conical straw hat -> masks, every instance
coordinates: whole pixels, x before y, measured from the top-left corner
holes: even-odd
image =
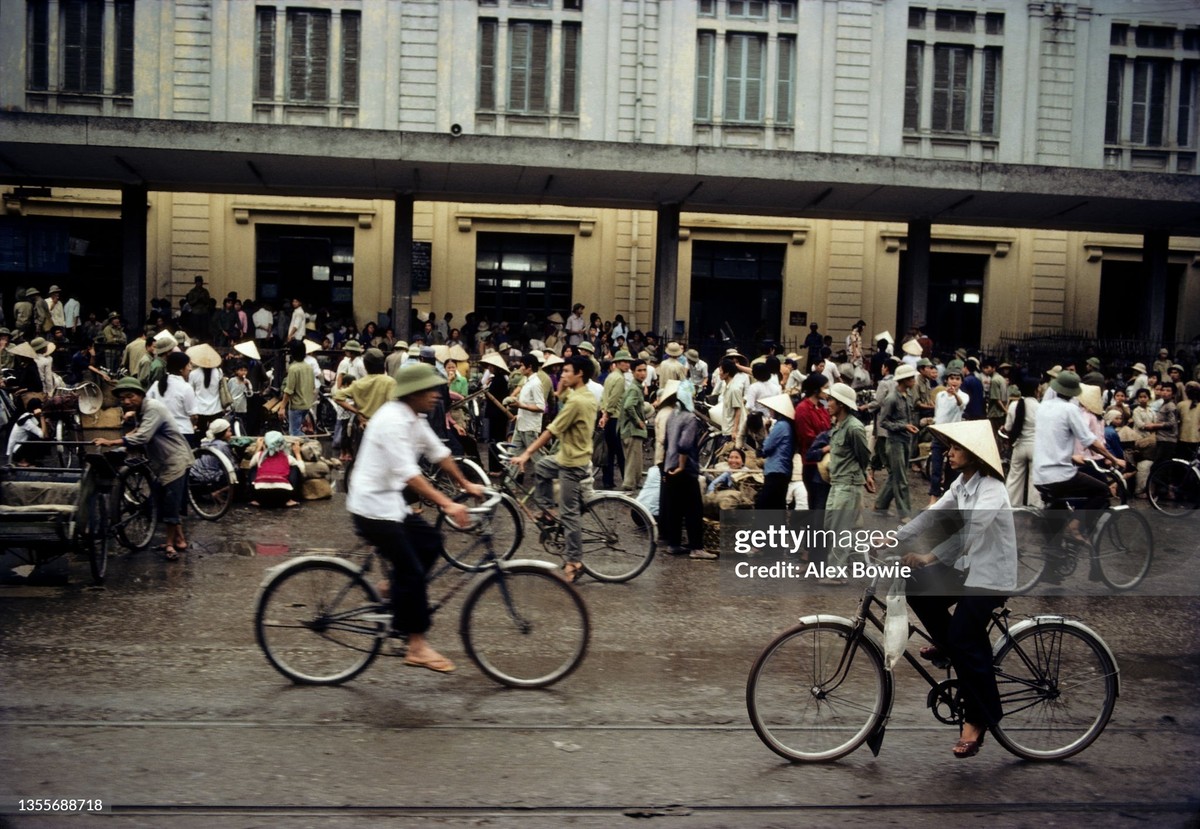
[[[495,353],[491,353],[482,358],[479,362],[506,373],[510,371],[509,367],[502,357]]]
[[[964,448],[999,477],[1004,479],[1004,470],[991,424],[986,420],[976,420],[929,426],[931,431]]]
[[[253,360],[261,362],[261,355],[257,348],[256,343],[252,341],[235,344],[234,348],[237,352]]]
[[[1104,409],[1102,399],[1102,391],[1099,385],[1081,384],[1081,393],[1079,397],[1080,402],[1085,409],[1093,414],[1098,416],[1103,414]]]
[[[795,420],[795,405],[789,395],[785,394],[780,394],[759,400],[760,404],[768,408],[782,416],[790,420]]]
[[[200,344],[187,349],[186,353],[194,366],[207,369],[220,368],[222,364],[222,360],[219,354],[211,345],[205,344]]]

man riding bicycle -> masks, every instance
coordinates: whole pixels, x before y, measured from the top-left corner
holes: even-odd
[[[440,532],[412,513],[403,496],[406,488],[439,507],[451,520],[464,527],[468,524],[467,508],[439,491],[424,477],[419,463],[422,457],[441,466],[458,486],[472,496],[481,496],[484,488],[465,479],[445,445],[435,435],[426,418],[440,400],[440,387],[447,383],[431,366],[419,363],[400,368],[395,377],[394,400],[383,404],[369,421],[363,435],[347,501],[358,534],[376,546],[377,551],[394,565],[390,591],[395,631],[408,635],[408,651],[404,664],[442,672],[454,671],[453,663],[430,646],[425,635],[430,623],[426,584],[426,572],[443,551]]]

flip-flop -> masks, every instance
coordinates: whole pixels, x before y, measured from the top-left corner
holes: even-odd
[[[180,560],[180,553],[171,545],[165,545],[164,550],[164,558],[168,561],[176,561]]]
[[[436,672],[445,673],[454,672],[455,666],[449,659],[440,656],[436,658],[427,660],[416,659],[410,656],[404,659],[404,664],[408,666],[425,668]]]

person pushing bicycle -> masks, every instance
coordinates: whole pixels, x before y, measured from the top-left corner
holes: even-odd
[[[989,421],[977,420],[931,426],[931,430],[948,443],[948,462],[960,475],[934,505],[921,512],[895,534],[900,545],[932,534],[944,538],[927,553],[909,552],[902,557],[902,564],[917,568],[908,582],[908,603],[928,631],[934,646],[921,648],[921,657],[935,662],[950,661],[963,691],[963,727],[952,754],[959,759],[975,756],[982,745],[986,730],[999,722],[1002,712],[988,632],[993,610],[1002,606],[1017,585],[1017,550],[1015,529],[998,448]]]
[[[585,356],[574,356],[567,359],[562,368],[559,390],[566,389],[566,394],[560,398],[560,412],[533,443],[511,461],[523,474],[526,465],[536,452],[556,437],[561,441],[559,451],[555,456],[540,458],[535,465],[536,501],[542,512],[541,521],[552,521],[554,507],[560,506],[558,519],[565,529],[565,542],[563,576],[569,582],[577,581],[582,570],[582,528],[581,519],[586,481],[590,478],[594,430],[598,405],[587,385],[593,371],[591,360]],[[560,505],[555,504],[553,485],[556,478],[560,483]]]
[[[402,494],[410,487],[416,494],[439,507],[453,521],[464,528],[469,522],[467,508],[436,489],[423,475],[419,462],[422,457],[441,466],[458,486],[472,496],[482,497],[483,487],[464,478],[449,450],[431,429],[426,416],[434,410],[440,398],[440,387],[447,383],[431,365],[416,363],[401,368],[395,375],[394,399],[382,405],[368,421],[351,475],[352,483],[347,500],[347,510],[352,514],[356,531],[393,564],[393,577],[390,590],[395,631],[408,635],[408,650],[404,664],[440,672],[454,671],[454,664],[430,646],[426,636],[430,623],[425,573],[442,552],[441,533],[410,510]]]

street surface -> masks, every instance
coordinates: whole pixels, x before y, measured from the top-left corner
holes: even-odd
[[[625,585],[580,584],[594,623],[591,648],[580,670],[557,686],[541,691],[506,690],[482,676],[464,655],[457,634],[459,599],[438,614],[430,640],[459,665],[456,673],[440,675],[382,657],[358,679],[336,688],[295,687],[270,667],[254,642],[251,613],[262,574],[282,557],[355,545],[340,493],[333,500],[270,514],[239,505],[218,523],[189,522],[192,550],[183,564],[167,564],[152,551],[113,559],[105,588],[89,588],[86,562],[74,562],[69,586],[0,588],[0,796],[10,811],[17,798],[101,798],[115,807],[109,815],[74,817],[7,814],[0,827],[377,826],[593,827],[635,824],[638,817],[669,827],[894,825],[932,827],[979,820],[991,826],[1197,826],[1200,813],[1200,609],[1193,576],[1155,570],[1160,596],[1014,599],[1009,606],[1018,614],[1053,612],[1077,615],[1107,640],[1122,669],[1122,694],[1107,730],[1089,750],[1061,764],[1026,764],[989,740],[978,757],[959,762],[951,756],[954,730],[936,722],[924,705],[927,687],[905,664],[897,668],[897,700],[879,757],[864,746],[839,763],[791,766],[769,751],[752,732],[745,708],[745,680],[754,658],[771,638],[806,613],[854,614],[856,594],[825,589],[787,596],[732,595],[718,583],[718,564],[659,554],[645,574]],[[1183,561],[1195,547],[1196,526],[1176,523],[1156,536],[1166,561]],[[521,556],[548,558],[527,538]]]

